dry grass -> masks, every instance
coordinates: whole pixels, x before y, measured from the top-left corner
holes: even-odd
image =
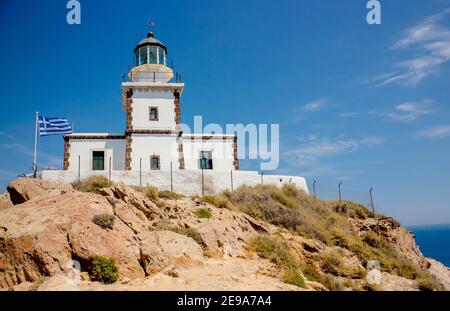
[[[92,221],[97,225],[103,228],[108,229],[113,229],[114,221],[114,215],[106,214],[101,214],[93,217]]]
[[[180,194],[172,191],[167,190],[163,190],[158,192],[158,197],[161,199],[178,200],[184,197]]]
[[[95,175],[97,176],[92,176],[72,184],[75,189],[79,191],[86,192],[99,193],[99,189],[111,187],[113,183],[107,178],[103,176],[99,176]]]
[[[369,260],[378,260],[383,271],[418,281],[422,288],[438,288],[437,283],[417,266],[403,257],[386,238],[372,231],[360,237],[350,229],[348,218],[363,220],[372,217],[384,217],[380,215],[375,215],[362,205],[344,200],[340,205],[338,201],[323,201],[312,197],[292,185],[285,185],[280,188],[269,185],[258,185],[254,187],[242,186],[234,191],[225,191],[220,196],[222,201],[219,206],[240,211],[308,238],[317,239],[329,246],[337,246],[347,249],[356,255],[364,267]],[[340,264],[331,254],[329,258],[319,258],[322,269],[333,275],[354,278],[362,278],[365,274],[365,270],[345,266]],[[321,277],[312,264],[302,264],[301,268],[307,278],[311,280],[316,280],[330,288],[340,288],[332,278],[325,279]],[[259,247],[259,252],[266,258],[277,261],[279,257],[271,258],[274,254],[283,254],[280,249],[270,253],[269,257],[264,247]],[[216,205],[217,196],[207,199],[210,203]],[[393,227],[400,226],[398,222],[392,219]],[[272,245],[267,243],[266,248]]]
[[[325,254],[322,260],[321,264],[321,268],[324,273],[331,274],[335,276],[340,276],[348,278],[354,278],[359,279],[365,277],[367,271],[355,265],[345,264],[343,260],[343,254],[335,249]]]
[[[251,241],[251,248],[261,257],[269,260],[283,270],[282,280],[286,283],[295,285],[302,288],[305,288],[305,281],[299,270],[300,265],[295,259],[289,249],[290,249],[289,245],[279,237],[272,237],[265,235],[259,235]]]
[[[225,196],[221,195],[206,195],[201,198],[201,201],[208,203],[215,206],[219,208],[222,208],[233,209],[233,207],[231,203]]]

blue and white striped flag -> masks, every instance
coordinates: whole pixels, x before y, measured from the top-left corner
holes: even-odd
[[[39,125],[39,130],[40,136],[56,135],[65,134],[70,134],[73,132],[71,124],[70,124],[66,118],[58,118],[56,117],[52,118],[41,116],[40,115],[38,119]]]

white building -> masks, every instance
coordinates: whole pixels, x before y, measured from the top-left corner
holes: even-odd
[[[135,66],[129,73],[130,82],[122,82],[122,97],[123,109],[126,114],[126,128],[124,134],[104,134],[94,133],[84,134],[76,133],[65,136],[64,159],[64,170],[80,172],[81,174],[89,172],[98,173],[105,171],[140,171],[165,170],[187,170],[204,169],[222,171],[239,170],[237,154],[237,137],[233,135],[219,135],[183,134],[180,127],[181,115],[180,98],[184,88],[184,83],[168,82],[173,79],[173,70],[166,65],[167,48],[150,33],[134,48]]]
[[[126,114],[126,127],[123,134],[98,133],[75,133],[64,136],[64,171],[44,170],[39,173],[40,178],[65,182],[71,182],[93,175],[103,175],[114,181],[123,182],[130,185],[152,185],[162,189],[172,190],[186,194],[216,193],[226,189],[233,189],[245,184],[250,186],[262,183],[281,185],[285,183],[292,183],[303,190],[308,191],[305,179],[301,177],[287,176],[261,175],[255,171],[239,171],[237,140],[236,135],[221,135],[187,134],[181,131],[181,111],[180,100],[184,87],[184,83],[170,82],[175,77],[172,69],[167,66],[167,48],[150,33],[134,48],[135,65],[128,74],[130,82],[122,82],[122,97],[123,109]]]

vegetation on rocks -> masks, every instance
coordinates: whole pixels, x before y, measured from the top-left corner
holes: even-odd
[[[111,187],[112,186],[112,182],[107,178],[103,176],[92,176],[77,182],[76,182],[72,184],[75,189],[80,191],[85,192],[99,193],[99,190],[103,188]]]
[[[92,269],[90,275],[92,280],[107,284],[111,284],[117,281],[118,277],[118,272],[116,267],[115,260],[107,257],[99,256],[95,256],[92,261]]]
[[[0,255],[6,264],[0,267],[0,288],[10,288],[24,284],[21,288],[27,288],[29,280],[41,282],[41,277],[51,277],[41,286],[48,289],[60,285],[67,258],[77,258],[93,280],[108,284],[118,280],[118,270],[123,278],[137,280],[172,267],[183,270],[178,277],[185,280],[197,274],[199,281],[213,288],[226,288],[230,283],[222,276],[235,274],[237,265],[245,264],[250,274],[233,276],[233,282],[248,289],[294,288],[280,281],[303,288],[322,290],[436,290],[450,288],[450,271],[439,262],[424,257],[415,243],[413,234],[393,220],[373,213],[361,205],[346,201],[324,201],[314,198],[290,185],[279,187],[267,185],[245,186],[213,196],[196,196],[177,201],[179,195],[151,187],[130,187],[119,183],[103,189],[110,184],[108,180],[96,177],[75,184],[75,190],[69,185],[22,178],[9,184],[8,195],[2,195],[1,200],[8,207],[0,209],[0,236]],[[373,260],[378,261],[386,281],[377,286],[370,285],[365,281],[366,267]],[[214,280],[207,272],[226,267]],[[266,259],[248,258],[249,250]],[[253,285],[248,281],[259,275],[261,282]],[[37,234],[29,239],[30,227]],[[101,230],[91,222],[103,227],[115,230]],[[205,260],[214,265],[198,265]],[[81,189],[99,194],[80,193]],[[214,219],[210,221],[198,220],[211,218],[214,214]],[[25,272],[15,269],[19,264]],[[45,214],[45,223],[39,218]],[[91,281],[82,285],[91,286]],[[204,257],[214,258],[217,262]]]
[[[113,229],[114,221],[114,216],[109,214],[101,214],[93,217],[93,223],[94,223],[99,226],[106,229]]]
[[[199,208],[194,211],[194,213],[198,218],[205,219],[210,219],[212,216],[211,212],[207,209],[203,208]]]
[[[165,204],[161,199],[173,200],[177,200],[182,198],[183,196],[182,195],[175,192],[166,190],[158,191],[158,188],[152,186],[148,186],[143,188],[141,187],[137,190],[144,193],[146,197],[152,201],[160,207],[164,207],[166,205]]]
[[[180,194],[172,191],[167,190],[163,190],[158,192],[158,197],[162,199],[177,200],[182,198],[184,196]]]
[[[360,236],[350,228],[348,219],[363,220],[375,217],[385,217],[381,215],[376,215],[362,205],[348,201],[325,201],[314,198],[292,185],[287,184],[280,188],[270,185],[242,186],[232,192],[226,191],[219,195],[204,197],[203,200],[218,207],[244,212],[255,218],[268,222],[310,239],[316,239],[331,247],[337,246],[350,251],[358,258],[363,266],[370,260],[378,260],[383,271],[421,282],[426,287],[438,288],[436,282],[418,266],[406,259],[393,246],[386,236],[370,231]],[[339,261],[337,254],[329,254],[328,257],[318,258],[323,272],[336,276],[343,276],[353,278],[363,278],[365,271],[359,268],[344,267]],[[308,279],[330,284],[329,280],[319,279],[314,267],[310,264],[303,264]],[[398,227],[399,223],[391,219],[393,228]]]
[[[260,235],[252,240],[251,245],[252,249],[261,257],[269,260],[284,270],[282,280],[286,283],[295,285],[302,288],[305,288],[305,282],[303,277],[299,271],[300,264],[296,261],[291,252],[288,244],[280,238],[276,237],[272,237],[265,235]]]
[[[158,193],[158,189],[157,188],[152,186],[147,186],[149,187],[144,188],[144,193],[147,197],[148,198],[154,202],[157,202],[159,199]]]
[[[205,244],[204,243],[201,235],[198,231],[197,229],[190,227],[189,228],[183,227],[179,227],[171,225],[170,223],[165,221],[162,221],[157,224],[156,228],[159,230],[165,230],[172,231],[179,234],[187,236],[191,238],[198,244],[204,248],[205,248]]]

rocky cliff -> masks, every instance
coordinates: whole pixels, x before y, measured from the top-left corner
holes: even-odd
[[[216,197],[185,197],[170,193],[159,193],[115,183],[89,193],[78,186],[21,178],[10,183],[6,192],[0,196],[0,288],[19,290],[85,290],[94,289],[117,290],[387,290],[450,289],[450,270],[439,262],[424,257],[415,243],[413,234],[390,219],[375,215],[356,217],[347,209],[345,217],[332,215],[345,231],[345,239],[336,234],[327,240],[301,230],[312,216],[295,211],[293,203],[306,210],[313,208],[306,204],[310,198],[290,196],[288,202],[272,189],[272,196],[267,201],[277,199],[275,209],[251,210],[241,191],[240,196],[232,193]],[[93,259],[99,257],[113,259],[119,280],[109,285],[94,281]],[[367,281],[366,258],[376,260],[383,258],[379,282],[375,285]],[[295,212],[290,219],[303,219],[303,223],[288,224],[272,211],[292,212],[289,205]],[[264,197],[252,197],[257,206],[266,206]],[[392,249],[391,253],[381,252],[382,247]],[[78,270],[74,269],[74,263],[79,263]]]

